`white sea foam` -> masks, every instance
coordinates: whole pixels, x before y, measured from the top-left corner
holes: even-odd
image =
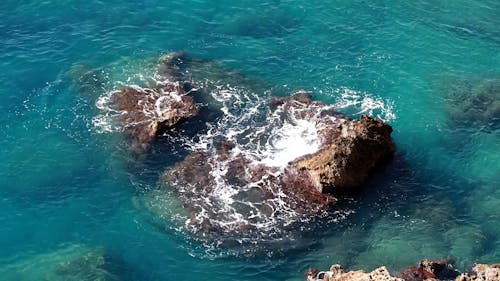
[[[311,122],[304,120],[299,120],[294,124],[286,123],[280,128],[274,131],[274,135],[269,138],[264,148],[261,152],[263,158],[260,162],[265,165],[275,167],[284,167],[291,161],[301,156],[316,152],[319,148],[319,143],[316,125]]]
[[[339,109],[352,110],[355,115],[366,114],[378,118],[386,122],[393,120],[397,117],[394,112],[394,103],[389,100],[384,100],[381,98],[365,92],[360,91],[356,91],[346,87],[341,87],[326,93],[335,98],[335,107]]]
[[[96,107],[102,112],[91,119],[93,126],[98,133],[108,133],[112,132],[121,131],[123,126],[116,120],[122,113],[114,108],[111,100],[111,96],[117,93],[117,89],[106,93],[99,97],[96,102]]]

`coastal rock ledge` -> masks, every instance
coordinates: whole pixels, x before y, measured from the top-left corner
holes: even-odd
[[[366,272],[362,270],[345,272],[343,266],[336,264],[332,265],[329,271],[320,271],[314,268],[309,269],[306,274],[306,281],[454,281],[500,281],[500,264],[475,264],[469,272],[461,273],[454,267],[453,261],[445,259],[436,261],[428,260],[422,260],[418,266],[409,266],[394,277],[390,274],[386,267],[382,266],[370,272]]]

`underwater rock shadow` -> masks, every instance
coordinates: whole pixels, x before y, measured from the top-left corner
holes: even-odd
[[[114,270],[124,270],[121,266],[116,267],[110,263],[111,261],[104,248],[98,247],[89,247],[81,245],[71,245],[53,251],[25,257],[14,261],[0,268],[0,272],[3,280],[13,281],[16,280],[23,280],[27,281],[32,280],[80,280],[78,281],[92,280],[115,281],[122,280],[116,275]]]
[[[441,82],[437,89],[443,94],[445,100],[448,104],[448,113],[450,120],[450,124],[459,128],[475,128],[489,132],[495,131],[500,129],[500,78],[484,78],[480,79],[471,77],[445,77]]]
[[[285,9],[274,7],[263,7],[249,8],[235,10],[232,16],[232,20],[225,24],[216,26],[214,30],[219,33],[236,36],[248,37],[256,39],[273,38],[279,38],[284,37],[298,29],[302,20],[289,9]],[[227,18],[222,22],[228,22]]]

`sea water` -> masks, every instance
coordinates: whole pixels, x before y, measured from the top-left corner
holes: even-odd
[[[50,268],[76,256],[81,257],[74,267],[97,274],[85,274],[79,279],[94,280],[104,276],[114,280],[300,280],[309,266],[326,268],[338,262],[349,268],[370,270],[384,263],[393,272],[424,258],[453,257],[462,270],[474,262],[498,262],[500,258],[500,141],[498,104],[500,99],[500,2],[496,1],[351,1],[116,1],[1,1],[0,5],[0,147],[0,280],[51,280]],[[160,54],[184,49],[192,57],[213,61],[254,81],[251,85],[216,85],[221,101],[248,96],[243,103],[233,100],[239,114],[252,113],[250,101],[267,99],[271,95],[288,95],[301,88],[353,118],[366,113],[391,123],[398,153],[392,163],[368,182],[361,193],[338,204],[339,213],[297,226],[296,232],[285,243],[264,241],[257,251],[200,240],[181,230],[183,210],[174,197],[157,192],[162,172],[182,159],[190,148],[165,140],[145,157],[131,154],[118,128],[111,124],[99,102],[107,93],[128,85],[148,85],[155,81],[154,67]],[[314,129],[308,123],[270,136],[271,148],[262,147],[261,160],[278,167],[288,160],[290,144],[314,151]],[[159,208],[163,218],[145,212],[144,198],[154,197],[152,208]],[[227,122],[227,132],[237,134],[238,125]],[[204,146],[203,139],[189,145]]]

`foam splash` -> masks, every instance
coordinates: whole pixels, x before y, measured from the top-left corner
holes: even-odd
[[[260,163],[267,166],[276,167],[284,167],[291,161],[304,155],[314,153],[319,150],[319,145],[317,128],[314,123],[304,120],[295,120],[295,122],[286,122],[280,127],[274,130],[273,134],[268,138],[264,147],[260,152],[262,154]]]
[[[106,93],[98,98],[96,102],[96,106],[102,113],[97,115],[92,118],[92,124],[94,128],[97,133],[108,133],[122,131],[124,127],[117,121],[122,112],[115,109],[112,105],[111,99],[112,95],[119,91],[114,90]]]
[[[394,103],[390,100],[384,100],[369,93],[355,90],[345,87],[341,87],[328,91],[320,91],[323,93],[334,98],[334,104],[337,109],[342,109],[350,112],[354,115],[358,115],[365,114],[377,118],[386,122],[396,119],[396,116],[394,112]]]

